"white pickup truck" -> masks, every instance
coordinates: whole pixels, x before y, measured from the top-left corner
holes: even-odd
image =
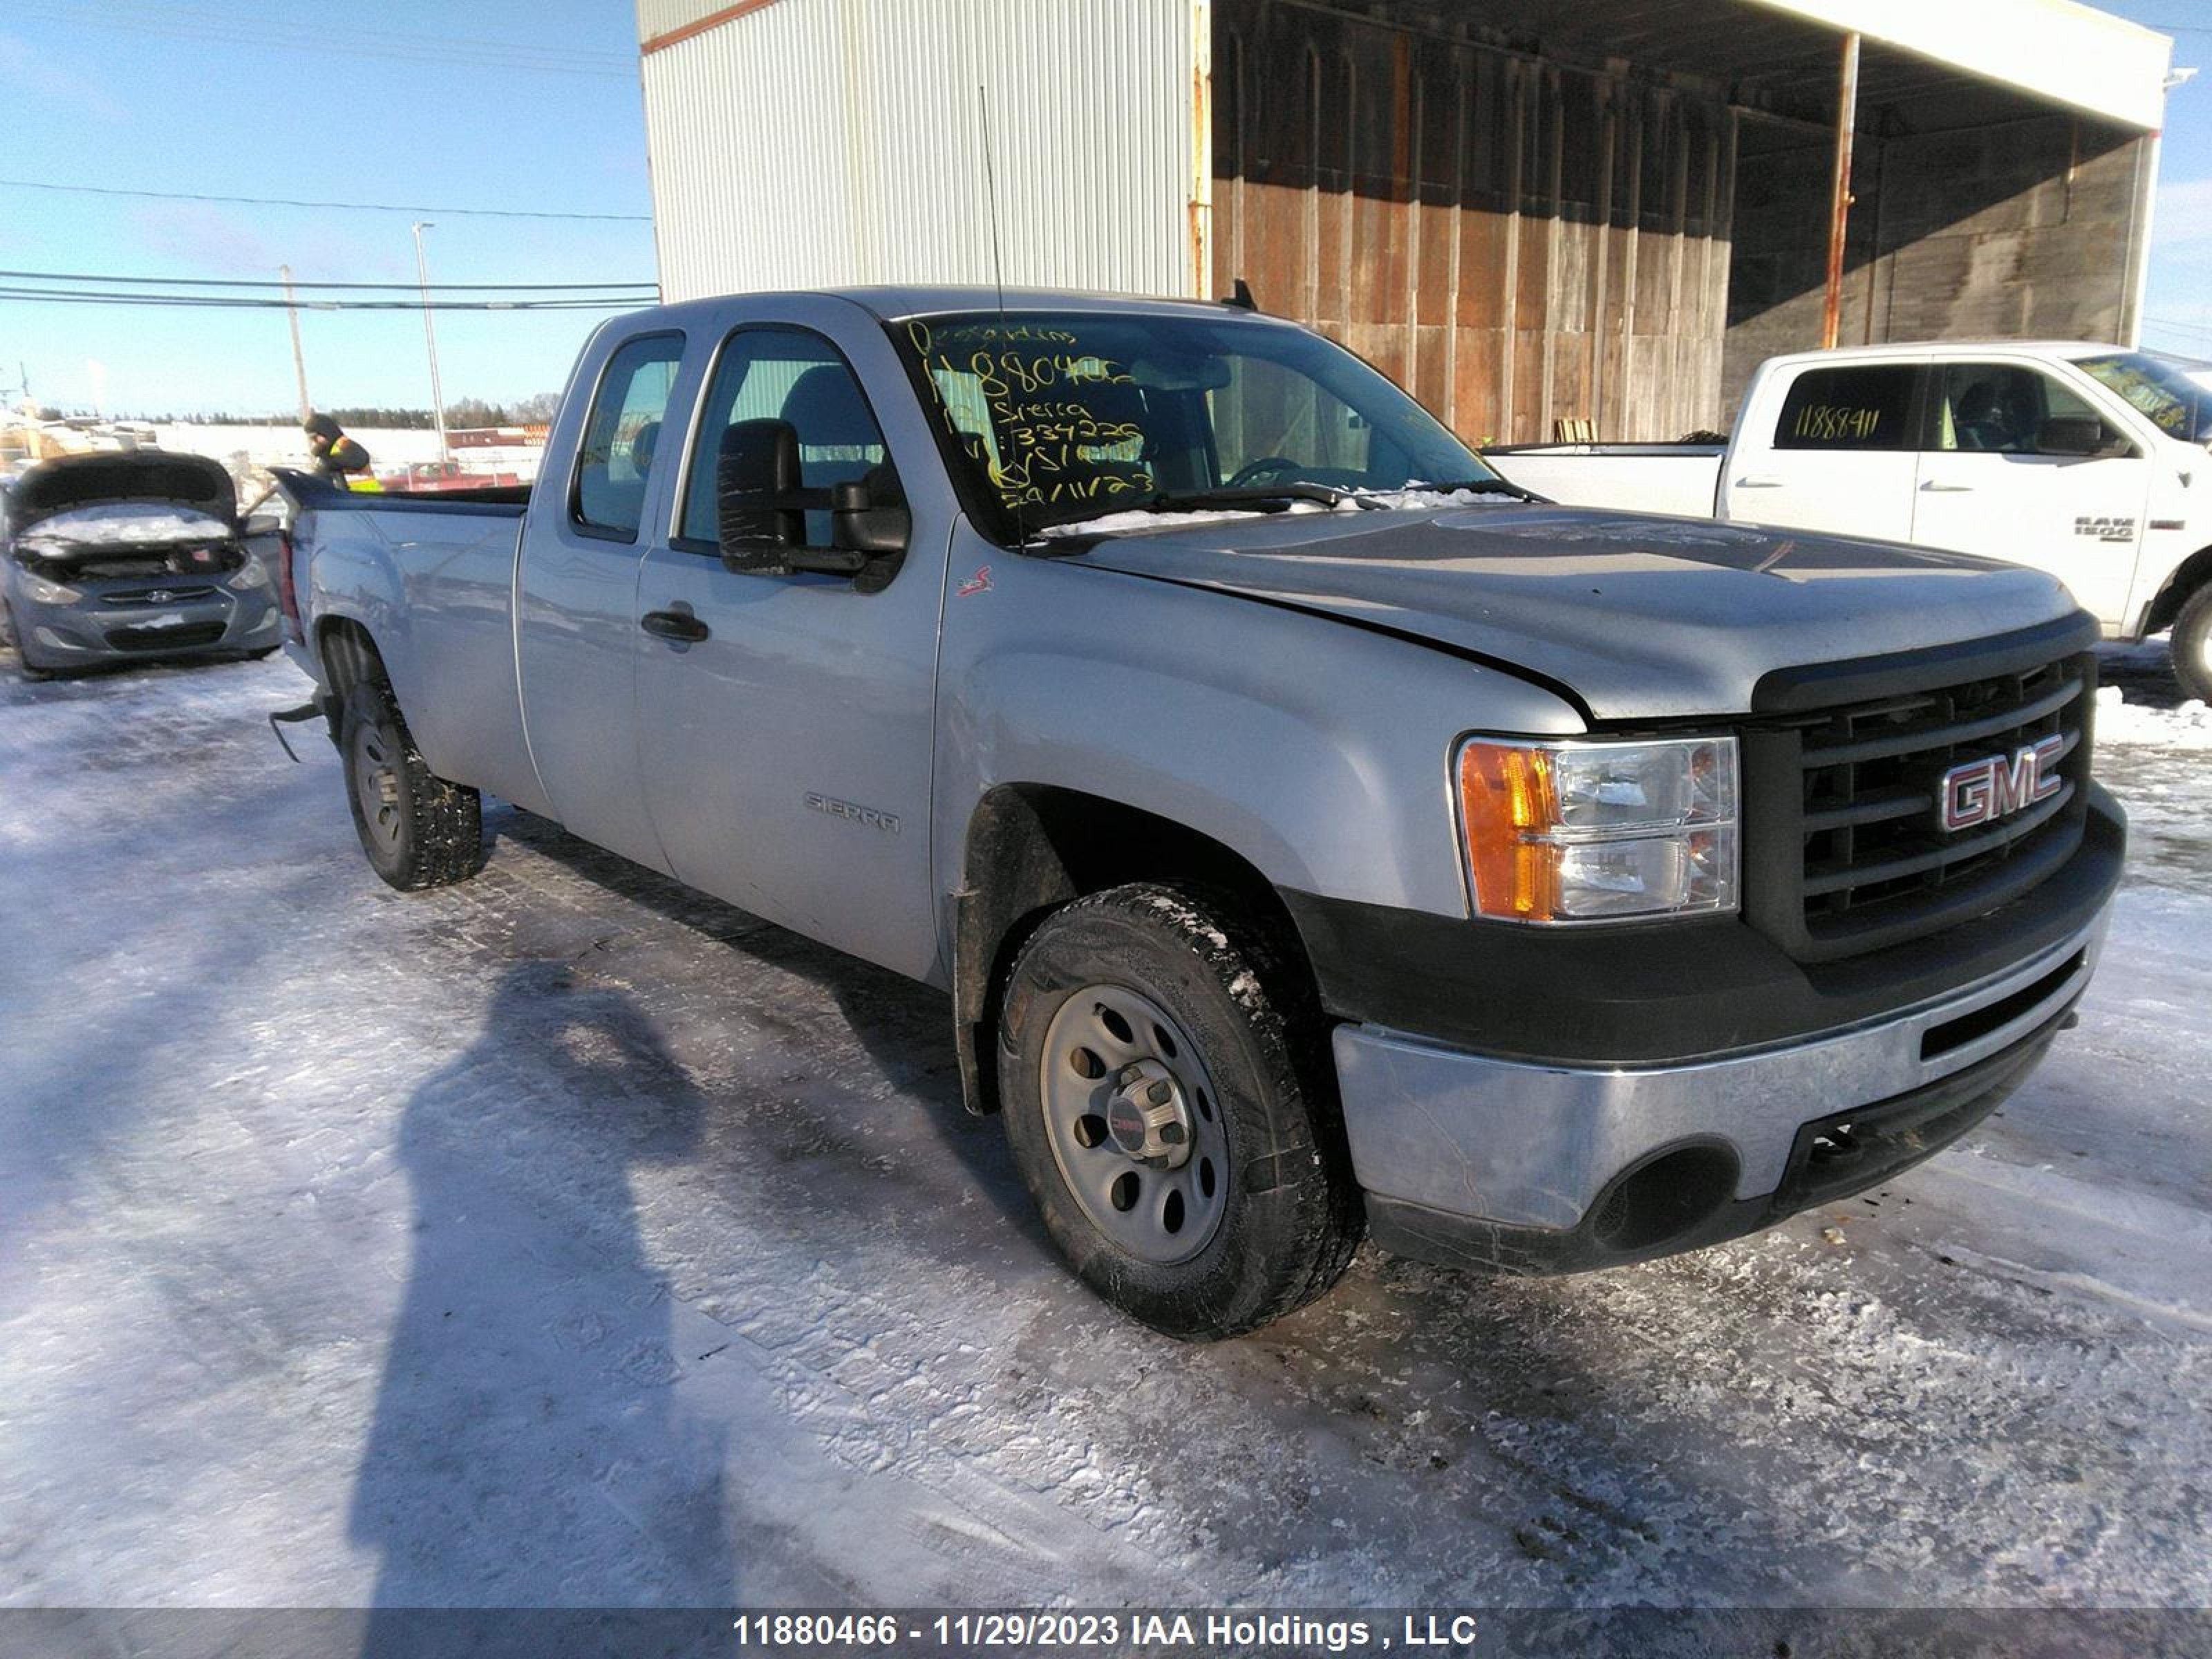
[[[2193,696],[2212,697],[2212,364],[2097,343],[2003,342],[1872,346],[1774,357],[1759,367],[1727,444],[1560,446],[1488,450],[1485,455],[1513,483],[1559,502],[1849,534],[1979,555],[2043,569],[2061,578],[2111,638],[2134,641],[2171,628],[2175,672]]]

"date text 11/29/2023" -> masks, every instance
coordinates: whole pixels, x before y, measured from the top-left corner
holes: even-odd
[[[1469,1651],[1478,1637],[1478,1620],[1466,1612],[1365,1615],[1312,1612],[1258,1613],[1224,1610],[1085,1612],[1036,1610],[952,1611],[866,1613],[787,1611],[745,1614],[732,1621],[737,1647],[758,1650],[880,1650],[908,1644],[930,1652],[1006,1650],[1109,1652],[1165,1649],[1249,1653],[1278,1650],[1355,1655],[1393,1651]]]

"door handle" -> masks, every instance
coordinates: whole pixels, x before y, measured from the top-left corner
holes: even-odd
[[[706,623],[688,612],[664,610],[647,612],[639,621],[642,629],[658,637],[684,643],[696,642],[707,639],[712,631]]]
[[[1920,485],[1922,491],[1934,493],[1972,493],[1975,487],[1970,484],[1949,483],[1929,479]]]
[[[1784,480],[1769,476],[1747,476],[1735,480],[1735,487],[1746,489],[1766,489],[1784,487]]]

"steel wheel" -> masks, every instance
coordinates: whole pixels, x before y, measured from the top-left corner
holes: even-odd
[[[396,849],[408,818],[401,801],[401,781],[390,733],[379,726],[364,723],[356,729],[352,761],[356,798],[362,805],[365,831],[388,849]]]
[[[389,685],[364,677],[346,690],[339,714],[337,738],[349,805],[362,848],[378,876],[399,891],[412,891],[465,879],[481,867],[483,859],[480,797],[476,790],[440,777],[429,770],[411,738]]]
[[[1039,1072],[1039,1092],[1050,1150],[1067,1187],[1091,1224],[1121,1249],[1147,1263],[1168,1265],[1190,1259],[1205,1248],[1219,1225],[1228,1193],[1228,1146],[1213,1083],[1194,1044],[1178,1024],[1153,1001],[1123,986],[1101,983],[1080,988],[1066,1000],[1047,1027]]]

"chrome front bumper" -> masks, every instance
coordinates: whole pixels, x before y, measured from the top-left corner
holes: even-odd
[[[1363,1188],[1377,1198],[1508,1228],[1573,1230],[1615,1176],[1660,1149],[1692,1141],[1725,1143],[1738,1161],[1737,1200],[1772,1194],[1782,1181],[1800,1127],[1814,1120],[1912,1093],[1998,1054],[2051,1023],[2087,986],[2103,943],[2110,910],[2104,908],[2078,933],[2003,973],[1893,1015],[1794,1042],[1681,1065],[1632,1069],[1556,1066],[1495,1059],[1365,1024],[1338,1027],[1333,1041],[1353,1167]]]

